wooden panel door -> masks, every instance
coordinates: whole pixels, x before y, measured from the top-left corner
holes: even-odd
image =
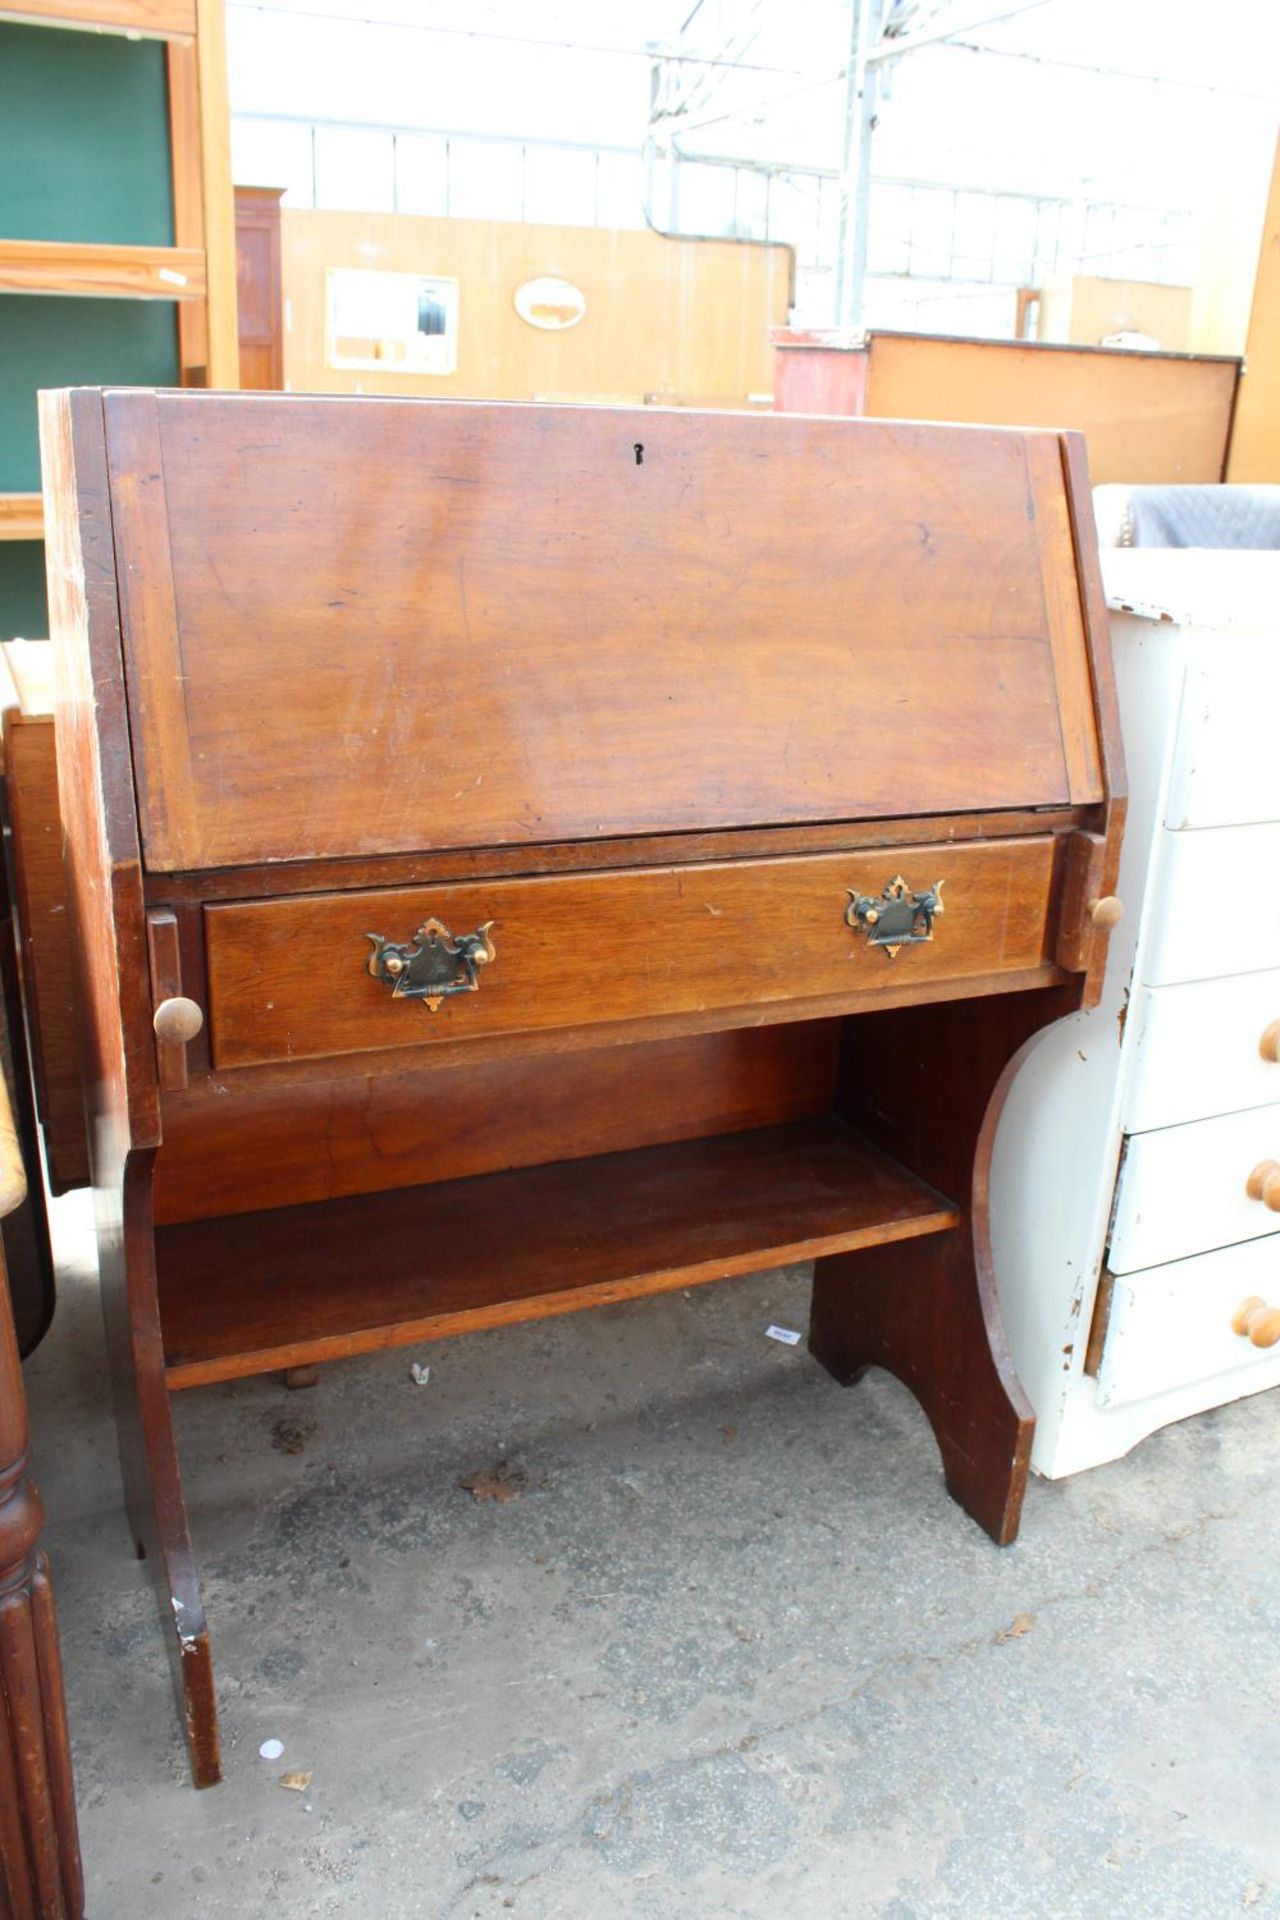
[[[855,421],[473,403],[115,392],[105,402],[145,860],[152,869],[181,870],[433,848],[522,844],[634,834],[1091,802],[1103,793],[1058,436]]]
[[[280,202],[284,189],[237,187],[235,193],[237,308],[241,389],[280,390],[283,386],[283,312],[280,225]]]

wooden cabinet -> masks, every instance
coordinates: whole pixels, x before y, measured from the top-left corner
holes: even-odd
[[[1280,685],[1275,609],[1280,600],[1280,557],[1270,553],[1143,549],[1105,553],[1119,698],[1132,793],[1119,888],[1132,910],[1112,941],[1100,1004],[1043,1036],[1012,1083],[991,1169],[996,1265],[1011,1346],[1039,1416],[1034,1465],[1060,1477],[1119,1456],[1161,1425],[1280,1382],[1280,1356],[1266,1314],[1251,1336],[1240,1310],[1250,1300],[1280,1305],[1280,1222],[1253,1173],[1280,1152],[1280,918],[1269,881],[1280,837],[1280,799],[1271,734]]]
[[[236,186],[235,195],[236,281],[240,387],[246,390],[281,390],[284,385],[284,315],[281,260],[281,189]]]
[[[169,1395],[206,1383],[722,1279],[782,1260],[815,1261],[811,1351],[839,1381],[881,1364],[909,1383],[933,1425],[951,1492],[1000,1543],[1016,1534],[1033,1420],[1003,1347],[988,1244],[986,1157],[1009,1063],[1035,1031],[1088,1000],[1102,966],[1123,809],[1108,658],[1077,442],[1060,435],[590,408],[83,392],[46,398],[44,418],[59,667],[58,753],[95,1126],[104,1287],[132,1524],[160,1571],[196,1780],[219,1777],[211,1660],[170,1422]]]

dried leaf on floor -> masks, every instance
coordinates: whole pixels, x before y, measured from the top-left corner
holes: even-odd
[[[527,1471],[516,1462],[503,1460],[491,1469],[480,1470],[460,1480],[459,1487],[470,1492],[477,1503],[490,1499],[501,1505],[518,1498],[528,1486],[529,1478]]]
[[[1004,1644],[1024,1636],[1032,1630],[1035,1624],[1035,1616],[1028,1613],[1018,1613],[1008,1626],[996,1632],[993,1638],[995,1644]]]

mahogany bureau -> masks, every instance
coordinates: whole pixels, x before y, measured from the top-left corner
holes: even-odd
[[[838,420],[423,401],[81,390],[42,396],[58,751],[108,1333],[131,1525],[159,1586],[197,1783],[220,1777],[212,1668],[171,1425],[170,1395],[188,1388],[814,1259],[810,1350],[843,1383],[876,1364],[905,1380],[931,1420],[951,1493],[999,1543],[1016,1535],[1033,1423],[1001,1339],[985,1198],[990,1139],[1011,1063],[1037,1029],[1088,1001],[1101,974],[1123,812],[1111,676],[1081,442],[1072,435]]]

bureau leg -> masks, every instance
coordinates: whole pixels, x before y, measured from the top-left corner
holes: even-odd
[[[941,1453],[946,1485],[952,1496],[1000,1546],[1017,1537],[1035,1420],[986,1317],[967,1227],[948,1234],[827,1257],[816,1261],[809,1338],[810,1351],[842,1385],[854,1384],[869,1366],[882,1366],[908,1385],[928,1417]]]
[[[201,1788],[221,1780],[220,1744],[209,1635],[202,1606],[173,1431],[169,1394],[165,1380],[155,1269],[151,1192],[152,1152],[129,1156],[124,1175],[121,1207],[99,1207],[99,1252],[103,1306],[128,1519],[138,1555],[147,1561],[155,1588],[195,1785]]]
[[[845,1020],[835,1108],[882,1149],[968,1211],[953,1232],[822,1259],[816,1263],[810,1341],[812,1352],[837,1379],[850,1384],[870,1365],[882,1366],[907,1383],[928,1416],[942,1454],[946,1483],[954,1497],[1000,1545],[1017,1537],[1035,1420],[1007,1353],[991,1262],[987,1206],[988,1171],[995,1128],[1006,1090],[1021,1054],[1041,1029],[1079,1006],[1081,986],[1078,980],[1043,989],[868,1014]]]

